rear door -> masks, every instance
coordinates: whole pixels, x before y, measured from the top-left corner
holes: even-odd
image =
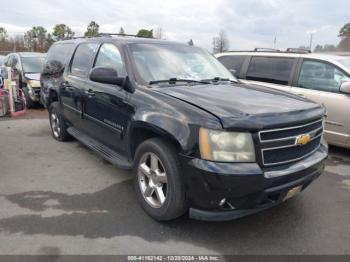
[[[82,94],[88,85],[88,74],[92,66],[94,57],[95,56],[98,45],[97,43],[89,43],[85,42],[78,45],[73,56],[70,67],[67,73],[64,77],[63,82],[60,87],[60,94],[61,100],[63,107],[63,112],[66,119],[72,124],[76,127],[80,129],[82,128],[82,124],[81,120],[83,108],[82,107]]]
[[[342,146],[346,144],[350,133],[349,117],[348,115],[350,103],[350,96],[347,94],[340,93],[340,85],[344,82],[350,81],[350,77],[343,71],[341,69],[330,63],[325,61],[314,59],[303,59],[297,79],[296,87],[292,89],[295,94],[301,95],[306,97],[325,106],[328,110],[325,130],[326,128],[325,134],[326,138],[330,143]]]

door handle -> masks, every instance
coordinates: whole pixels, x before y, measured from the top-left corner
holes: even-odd
[[[71,87],[70,83],[67,81],[66,81],[62,83],[62,88],[64,91],[67,87],[69,90],[69,87]]]
[[[85,94],[89,96],[87,97],[91,97],[95,96],[95,92],[91,89],[87,89],[89,90],[85,90]]]

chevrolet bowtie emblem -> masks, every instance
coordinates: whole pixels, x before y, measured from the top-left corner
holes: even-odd
[[[308,134],[304,134],[299,136],[296,138],[296,144],[299,145],[304,145],[308,144],[311,140],[311,136]]]

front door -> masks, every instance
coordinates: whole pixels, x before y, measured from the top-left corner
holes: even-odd
[[[90,136],[111,147],[115,150],[122,154],[125,153],[125,147],[123,143],[124,134],[129,120],[132,113],[132,109],[127,102],[128,100],[128,93],[122,88],[116,85],[104,84],[89,81],[89,85],[84,88],[84,112],[83,119],[84,131],[88,132]],[[126,76],[126,73],[123,60],[118,47],[110,43],[105,43],[100,48],[96,57],[94,67],[107,67],[115,69],[120,77]]]

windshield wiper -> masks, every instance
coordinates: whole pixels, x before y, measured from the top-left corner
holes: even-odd
[[[226,82],[228,81],[232,83],[237,83],[237,81],[233,80],[232,80],[228,78],[215,77],[211,79],[204,79],[200,81],[211,82],[220,82],[224,81]]]
[[[211,84],[210,83],[209,81],[201,80],[185,79],[171,78],[167,80],[158,80],[150,81],[149,84],[151,85],[160,83],[164,83],[175,84],[179,82],[192,83]]]

